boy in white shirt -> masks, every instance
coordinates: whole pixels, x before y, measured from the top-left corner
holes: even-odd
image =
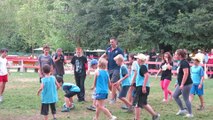
[[[6,82],[8,82],[8,76],[7,63],[7,59],[6,58],[8,50],[4,48],[5,49],[1,49],[0,52],[0,102],[4,101],[3,100],[3,96],[2,96],[5,89]]]

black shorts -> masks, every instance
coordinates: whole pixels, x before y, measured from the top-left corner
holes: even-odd
[[[49,107],[50,105],[51,109],[52,114],[56,114],[56,110],[55,103],[52,103],[48,104],[42,103],[41,108],[41,115],[46,115],[44,116],[48,115],[49,111]]]
[[[135,107],[139,107],[143,108],[143,105],[147,105],[147,101],[150,90],[150,87],[146,87],[146,93],[144,93],[146,94],[142,93],[142,86],[138,86],[140,87],[136,87],[136,94],[134,98],[134,102],[133,102]]]
[[[70,91],[71,87],[72,86],[63,86],[63,91],[65,91],[65,95],[64,96],[68,98],[72,97],[80,92],[76,92]]]
[[[63,75],[54,75],[58,83],[63,84],[64,83],[63,79]]]

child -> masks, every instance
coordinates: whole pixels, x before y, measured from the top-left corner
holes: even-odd
[[[94,83],[92,88],[95,89],[93,88],[97,89],[95,91],[96,95],[95,100],[96,98],[96,114],[93,120],[98,120],[99,118],[100,113],[101,111],[111,119],[109,120],[115,120],[118,118],[114,116],[109,112],[109,111],[104,105],[105,98],[106,100],[108,96],[108,91],[110,86],[111,86],[110,84],[109,75],[106,69],[107,67],[107,60],[103,58],[100,58],[98,62],[98,67],[100,69],[95,72],[95,78]]]
[[[0,104],[3,100],[3,95],[5,88],[6,84],[8,81],[8,74],[7,63],[7,59],[6,58],[8,50],[6,49],[1,49],[0,52],[1,53],[0,58]]]
[[[164,92],[164,97],[163,102],[167,103],[168,101],[168,95],[170,95],[171,96],[171,100],[172,100],[172,92],[169,90],[168,89],[170,83],[172,79],[172,65],[173,67],[172,57],[170,53],[169,52],[165,52],[167,53],[164,53],[163,59],[163,63],[162,63],[160,68],[157,74],[156,73],[156,78],[157,78],[159,73],[162,72],[160,86],[161,84],[161,87]]]
[[[56,120],[56,109],[55,104],[58,100],[58,97],[57,90],[60,86],[58,82],[57,82],[55,77],[51,75],[50,74],[51,67],[47,64],[43,66],[42,70],[45,76],[41,79],[41,85],[38,91],[37,95],[40,95],[41,92],[41,103],[42,101],[41,110],[41,114],[44,115],[45,120],[49,120],[48,119],[49,105],[51,108],[51,109],[54,120]]]
[[[39,56],[38,60],[39,64],[39,71],[38,71],[40,79],[40,83],[41,83],[41,79],[44,77],[44,73],[42,69],[45,64],[48,64],[51,68],[50,72],[52,75],[53,71],[53,63],[54,65],[52,57],[49,55],[50,47],[46,45],[44,45],[43,48],[43,54]]]
[[[61,113],[62,112],[68,112],[72,109],[74,108],[73,97],[75,95],[79,93],[80,92],[80,88],[77,86],[73,84],[69,83],[63,83],[62,88],[65,93],[64,97],[65,103],[63,106]]]
[[[81,102],[85,101],[85,85],[84,85],[86,77],[86,71],[88,67],[87,60],[87,59],[84,55],[83,57],[83,52],[82,48],[78,47],[77,49],[76,47],[76,55],[72,58],[71,63],[74,67],[74,73],[76,84],[80,89],[81,90],[79,94],[77,95],[78,97],[78,101]]]
[[[191,103],[194,97],[195,94],[196,96],[196,93],[199,97],[201,105],[200,106],[198,109],[199,110],[203,110],[204,108],[204,101],[203,97],[204,91],[204,87],[203,83],[204,79],[204,72],[203,67],[199,65],[201,61],[202,60],[198,57],[196,56],[192,59],[194,59],[194,64],[191,68],[191,76],[193,83],[190,93],[190,101]]]
[[[150,89],[149,76],[148,70],[146,64],[145,66],[146,56],[143,54],[138,54],[138,55],[134,57],[137,58],[138,63],[140,66],[140,68],[137,74],[136,83],[136,94],[134,99],[136,104],[135,107],[135,120],[140,120],[140,116],[141,108],[143,108],[152,115],[152,119],[155,120],[159,120],[160,116],[160,114],[156,113],[152,108],[147,102],[148,97]]]
[[[92,59],[90,62],[90,70],[89,68],[88,73],[89,75],[91,70],[96,70],[98,66],[96,65],[98,65],[98,61],[96,59]],[[94,88],[92,96],[93,102],[93,104],[91,106],[87,107],[87,109],[92,111],[96,111],[96,104],[95,106],[96,102],[95,98],[96,92],[95,94],[95,90]]]
[[[123,55],[120,54],[118,55],[113,59],[115,60],[117,65],[120,66],[120,78],[115,84],[114,82],[114,86],[116,86],[115,88],[120,86],[121,85],[122,87],[118,97],[121,101],[125,103],[125,104],[131,112],[132,107],[130,102],[125,98],[129,89],[130,85],[130,82],[128,70],[127,66],[124,64],[124,60]]]

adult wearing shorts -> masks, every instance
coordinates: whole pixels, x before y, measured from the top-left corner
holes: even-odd
[[[107,57],[108,59],[108,70],[111,82],[114,83],[115,83],[119,80],[120,76],[120,68],[116,63],[114,59],[114,56],[115,58],[118,54],[122,54],[123,56],[123,52],[121,48],[120,47],[119,48],[117,44],[118,42],[116,38],[110,38],[110,47],[107,48],[106,51],[101,57]],[[110,103],[115,103],[116,99],[116,92],[112,92],[111,100]],[[114,87],[114,85],[111,86]]]

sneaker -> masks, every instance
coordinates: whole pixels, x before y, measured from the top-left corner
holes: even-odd
[[[92,111],[96,111],[96,108],[95,107],[91,105],[92,106],[87,107],[87,109]]]
[[[195,116],[192,114],[186,114],[185,118],[186,117],[189,118],[193,118]]]
[[[200,111],[203,110],[204,110],[204,106],[201,106],[200,104],[199,108],[196,109]]]
[[[115,116],[113,116],[109,119],[112,120],[116,120],[118,118]]]
[[[152,117],[152,120],[160,120],[160,114],[158,112],[158,114]]]
[[[184,110],[180,110],[175,114],[178,115],[183,115],[187,114],[187,112],[184,108]]]
[[[68,108],[70,109],[74,109],[75,107],[75,105],[73,103],[71,107]]]
[[[53,120],[58,120],[55,118],[53,118]]]
[[[66,107],[62,108],[61,112],[70,112],[70,109]]]
[[[127,110],[129,108],[125,105],[123,105],[122,104],[121,109],[123,109]]]
[[[113,99],[111,100],[110,100],[109,104],[115,104],[117,102],[115,101],[117,100]]]
[[[0,102],[3,102],[3,96],[0,96]]]
[[[132,106],[128,108],[127,113],[133,113],[134,111],[134,107]]]

